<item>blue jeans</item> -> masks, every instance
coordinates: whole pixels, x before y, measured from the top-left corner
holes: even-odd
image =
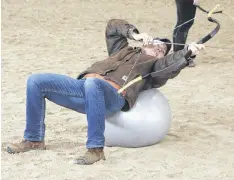
[[[45,126],[44,122],[45,116],[45,98],[57,104],[75,111],[86,114],[88,123],[88,137],[86,145],[87,148],[91,148],[104,147],[105,140],[104,136],[105,124],[105,116],[118,111],[123,107],[125,103],[125,99],[122,95],[117,93],[117,90],[104,80],[93,78],[82,79],[78,80],[64,75],[52,74],[33,74],[28,78],[27,85],[26,117],[26,128],[24,132],[24,138],[29,141],[40,141],[44,140],[45,132]]]

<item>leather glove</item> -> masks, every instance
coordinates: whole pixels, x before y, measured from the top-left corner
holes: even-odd
[[[192,42],[190,45],[189,43],[188,50],[191,50],[192,52],[191,56],[195,56],[198,55],[200,51],[204,49],[206,47],[202,44],[197,44],[196,42]]]
[[[143,43],[143,45],[148,45],[150,41],[154,40],[152,39],[154,38],[150,36],[146,33],[141,33],[139,34],[133,33],[132,36],[134,39],[134,40],[138,41],[142,41]]]

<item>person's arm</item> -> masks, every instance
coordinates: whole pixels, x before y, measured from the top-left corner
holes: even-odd
[[[156,61],[153,68],[153,72],[157,72],[157,76],[151,79],[153,87],[159,87],[165,84],[170,79],[172,79],[176,77],[180,72],[183,69],[188,65],[188,60],[184,58],[186,54],[190,49],[192,52],[191,56],[198,55],[200,50],[204,49],[204,45],[200,44],[192,43],[184,49],[168,55]]]
[[[148,42],[152,40],[152,37],[150,36],[146,33],[139,33],[138,29],[133,25],[128,23],[127,21],[119,19],[111,19],[108,23],[106,29],[106,42],[108,53],[109,56],[115,53],[128,46],[128,42],[127,39],[129,39],[143,42],[143,44],[148,44]]]
[[[185,53],[186,55],[187,50],[183,49],[185,50],[181,50],[174,53],[166,56],[156,61],[153,68],[153,72],[157,72],[157,76],[151,79],[151,83],[153,87],[157,87],[157,88],[162,86],[165,85],[168,80],[173,78],[177,76],[180,72],[183,69],[188,65],[188,61],[184,58]]]
[[[133,32],[137,34],[139,33],[139,32],[135,26],[128,23],[127,21],[119,19],[112,19],[108,21],[105,34],[106,38],[106,42],[108,53],[109,56],[115,53],[128,46],[128,42],[127,39],[131,39],[134,40],[134,38],[132,36]]]

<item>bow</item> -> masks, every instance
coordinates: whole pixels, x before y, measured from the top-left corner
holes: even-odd
[[[218,5],[217,5],[210,11],[209,12],[205,10],[199,6],[198,5],[196,6],[204,12],[208,13],[207,17],[208,21],[209,21],[216,24],[215,30],[214,28],[208,35],[207,35],[201,39],[196,43],[200,44],[204,44],[205,43],[217,34],[220,28],[220,23],[215,19],[210,16],[214,13],[222,13],[219,11],[214,11],[220,6]],[[160,73],[162,77],[162,75],[161,72],[160,72],[153,72],[145,75],[141,75],[129,82],[124,86],[120,89],[118,91],[119,94],[123,92],[126,89],[132,85],[140,81],[149,77],[158,77]],[[186,59],[191,56],[192,52],[190,49],[186,54],[185,56],[185,60]],[[169,71],[172,69],[174,69],[174,66],[178,66],[178,64],[174,64],[170,66],[166,69]],[[183,61],[180,62],[183,63]]]
[[[209,21],[216,24],[216,25],[215,29],[211,30],[213,31],[211,32],[207,35],[198,41],[197,44],[203,44],[205,43],[217,34],[220,28],[220,23],[215,19],[210,16],[215,13],[221,13],[223,11],[217,11],[215,12],[215,11],[219,6],[220,5],[216,5],[215,8],[214,8],[209,12],[205,10],[198,5],[196,6],[204,12],[208,13],[207,18],[208,18],[208,22]],[[187,52],[185,56],[186,59],[191,56],[191,52],[192,54],[191,50]]]

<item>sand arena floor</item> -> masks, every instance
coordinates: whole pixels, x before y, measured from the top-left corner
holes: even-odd
[[[197,57],[197,67],[184,69],[179,76],[169,81],[167,85],[160,89],[168,99],[172,108],[173,120],[170,132],[161,143],[153,146],[138,149],[116,148],[106,148],[107,161],[101,161],[92,166],[78,166],[70,163],[85,150],[86,130],[86,120],[85,116],[59,106],[47,101],[46,122],[47,126],[46,139],[48,150],[44,151],[34,151],[16,155],[8,155],[2,148],[2,180],[19,180],[23,179],[32,180],[66,180],[79,179],[85,180],[98,179],[109,180],[132,179],[137,180],[172,179],[185,180],[192,179],[211,180],[215,179],[224,180],[234,180],[234,53],[232,49],[208,48]],[[122,0],[117,1],[99,0],[59,0],[55,1],[49,0],[2,0],[2,123],[1,144],[3,149],[8,142],[16,142],[21,141],[25,124],[25,87],[27,78],[31,73],[50,72],[64,74],[74,77],[81,71],[92,63],[107,57],[104,35],[106,23],[110,18],[120,18],[125,19],[134,24],[143,32],[147,32],[156,36],[171,38],[176,19],[176,11],[174,1],[170,0],[153,1],[145,0],[130,1]],[[215,15],[221,24],[221,30],[207,45],[234,49],[234,39],[233,34],[234,22],[223,15]],[[213,29],[214,25],[208,22],[204,13],[197,11],[197,18],[187,42],[197,41]],[[201,5],[209,9],[219,3],[227,13],[233,14],[234,0],[215,0],[211,1],[203,1]]]

